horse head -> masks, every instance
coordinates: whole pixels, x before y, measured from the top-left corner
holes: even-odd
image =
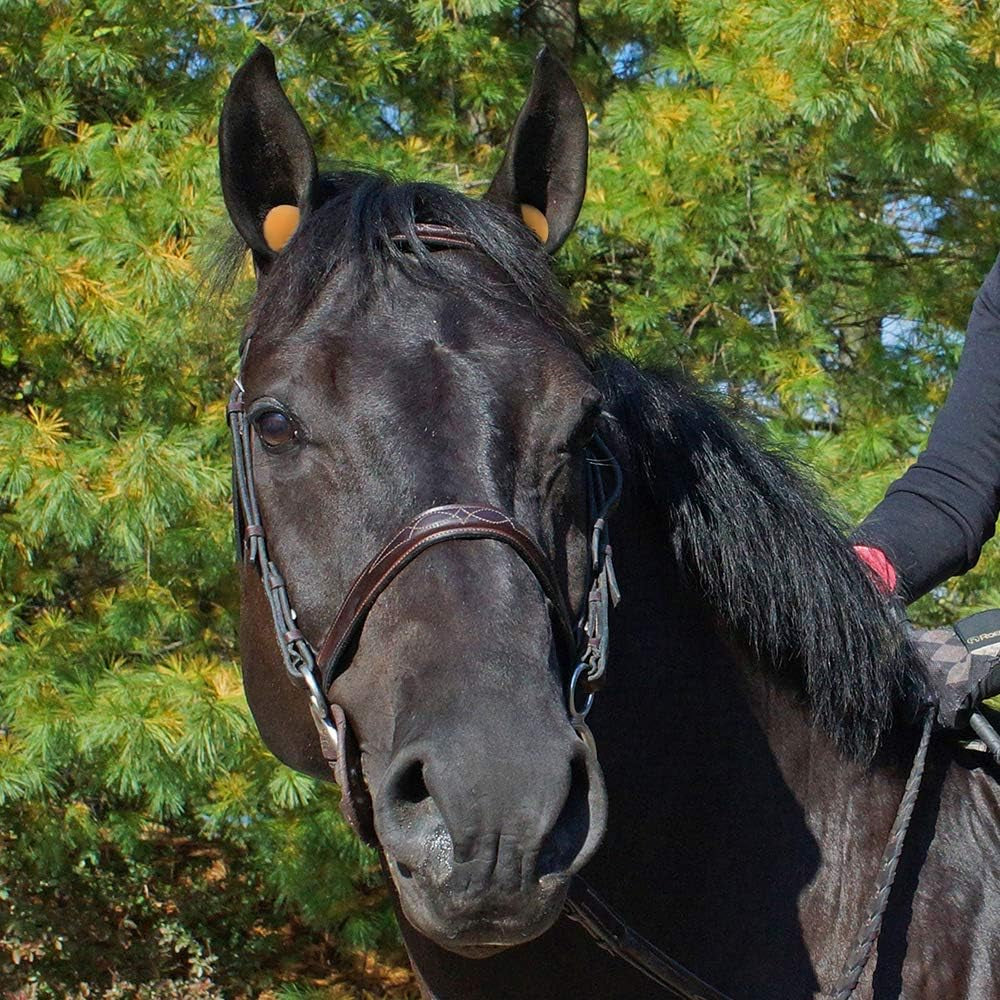
[[[568,658],[555,605],[576,610],[586,603],[590,572],[587,447],[601,413],[601,397],[553,288],[549,260],[575,223],[585,185],[587,125],[580,97],[563,69],[543,52],[498,174],[479,202],[431,184],[399,184],[361,172],[319,174],[308,134],[277,81],[272,54],[261,47],[234,76],[219,127],[222,185],[230,217],[252,254],[258,282],[243,340],[240,405],[246,421],[248,467],[270,558],[284,576],[298,634],[321,651],[349,594],[378,552],[420,513],[448,504],[510,518],[518,537],[447,537],[392,566],[344,631],[337,656],[319,655],[316,667],[357,767],[342,790],[364,835],[376,839],[405,917],[423,936],[463,955],[481,955],[531,939],[550,927],[562,908],[569,879],[594,853],[605,831],[606,797],[596,756],[566,711]],[[240,640],[246,694],[264,741],[281,760],[299,770],[329,779],[306,698],[284,666],[263,582],[244,556]],[[356,803],[370,794],[370,817]]]

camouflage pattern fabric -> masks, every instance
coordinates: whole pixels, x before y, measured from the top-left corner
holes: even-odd
[[[912,629],[912,638],[927,667],[927,675],[936,696],[937,723],[943,728],[959,730],[967,727],[970,714],[982,701],[1000,693],[1000,610],[990,610],[964,619],[951,628],[927,630]]]

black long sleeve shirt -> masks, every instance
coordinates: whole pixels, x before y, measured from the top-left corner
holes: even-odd
[[[969,321],[964,347],[954,382],[933,426],[925,452],[888,490],[884,499],[856,530],[854,540],[883,550],[898,574],[898,590],[908,600],[914,600],[942,581],[965,572],[977,563],[983,544],[993,536],[1000,507],[1000,257],[978,292]]]

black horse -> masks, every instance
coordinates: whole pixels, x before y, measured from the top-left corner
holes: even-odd
[[[675,374],[649,372],[589,348],[567,319],[547,259],[574,225],[585,186],[587,127],[580,99],[562,68],[543,54],[499,173],[481,202],[430,184],[400,183],[358,172],[319,175],[307,133],[279,87],[270,53],[260,48],[234,78],[219,132],[223,189],[233,222],[252,253],[259,281],[244,339],[242,386],[232,408],[248,428],[241,490],[255,492],[262,522],[245,528],[248,553],[264,536],[298,615],[293,619],[274,576],[265,590],[250,559],[243,562],[241,646],[247,696],[265,742],[285,763],[321,778],[330,774],[301,683],[293,683],[278,647],[317,649],[359,574],[402,526],[430,507],[461,503],[515,519],[518,535],[441,540],[393,568],[351,622],[335,658],[319,657],[344,754],[357,765],[340,773],[359,832],[377,840],[393,888],[403,935],[426,996],[437,998],[643,998],[662,994],[560,915],[571,876],[585,864],[587,881],[642,934],[736,1000],[804,1000],[830,989],[862,920],[918,736],[924,674],[882,599],[804,481]],[[1000,791],[996,768],[936,738],[882,935],[858,996],[986,1000],[1000,995]],[[580,608],[588,588],[595,432],[623,469],[624,490],[609,525],[623,600],[611,613],[609,680],[589,718],[601,760],[567,714],[568,662],[557,604]]]

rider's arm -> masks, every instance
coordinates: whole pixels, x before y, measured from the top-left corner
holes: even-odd
[[[884,554],[896,574],[896,588],[908,602],[914,600],[942,581],[965,572],[977,562],[982,546],[994,533],[1000,505],[1000,257],[977,294],[968,325],[966,339],[955,380],[931,432],[927,447],[917,460],[888,490],[885,497],[857,529],[853,541]],[[879,573],[891,588],[891,573]],[[872,559],[861,553],[870,566]]]

